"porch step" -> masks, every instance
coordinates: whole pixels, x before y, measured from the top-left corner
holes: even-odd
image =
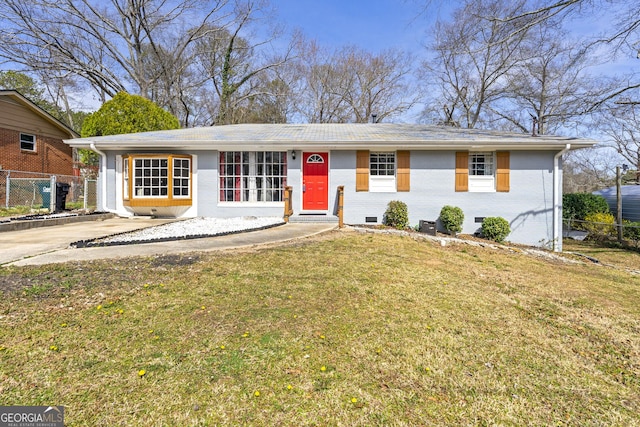
[[[294,215],[289,218],[289,222],[294,223],[338,223],[339,221],[338,217],[333,215],[311,214]]]

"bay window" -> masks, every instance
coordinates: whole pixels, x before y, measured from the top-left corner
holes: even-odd
[[[131,154],[123,157],[123,197],[127,206],[156,206],[191,205],[191,157],[187,155],[161,154]]]

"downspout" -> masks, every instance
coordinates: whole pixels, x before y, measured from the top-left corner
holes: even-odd
[[[562,252],[562,218],[559,218],[560,212],[562,189],[560,179],[560,172],[559,163],[561,156],[570,150],[572,144],[566,144],[565,148],[559,152],[554,157],[553,184],[553,252]]]
[[[107,212],[110,213],[118,214],[116,210],[110,209],[107,206],[107,155],[103,152],[97,149],[94,142],[91,142],[90,146],[92,150],[99,154],[101,157],[101,168],[100,175],[102,176],[102,180],[101,191],[102,195],[101,199],[103,203],[102,209]]]

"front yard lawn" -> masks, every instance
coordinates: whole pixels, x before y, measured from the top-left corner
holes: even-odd
[[[402,426],[425,425],[640,425],[640,277],[627,271],[588,263],[573,263],[532,257],[516,252],[418,240],[406,236],[337,232],[319,238],[270,249],[128,259],[114,261],[0,269],[0,289],[6,289],[0,300],[0,405],[64,405],[66,425],[188,426],[195,425],[288,425]]]

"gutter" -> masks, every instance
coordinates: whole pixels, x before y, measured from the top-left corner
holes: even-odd
[[[101,189],[102,196],[101,199],[103,204],[102,208],[105,212],[112,213],[118,215],[117,211],[113,209],[109,209],[107,206],[107,159],[107,155],[103,152],[97,149],[94,142],[90,142],[90,148],[101,156],[101,169],[100,174],[102,178]]]
[[[562,155],[563,155],[571,149],[571,144],[567,143],[564,148],[555,155],[554,154],[553,185],[553,252],[562,252],[562,218],[559,217],[560,213],[561,203],[562,187],[561,189],[559,162]]]
[[[208,140],[180,139],[166,140],[136,139],[128,141],[124,140],[104,141],[99,142],[113,150],[142,150],[149,151],[150,147],[154,150],[174,149],[187,150],[248,151],[262,150],[267,151],[284,151],[292,149],[301,150],[380,150],[450,150],[454,149],[467,150],[475,149],[496,150],[555,150],[563,148],[567,142],[559,143],[551,140],[547,143],[536,140],[534,144],[529,141],[513,140],[508,143],[491,141],[473,141],[451,140],[432,142],[420,140],[371,140],[363,139],[359,141],[349,140],[263,140],[256,139],[248,140]],[[571,143],[573,148],[585,148],[596,144],[586,140],[576,140]],[[69,145],[75,148],[86,148],[88,144],[81,140],[69,140]]]

